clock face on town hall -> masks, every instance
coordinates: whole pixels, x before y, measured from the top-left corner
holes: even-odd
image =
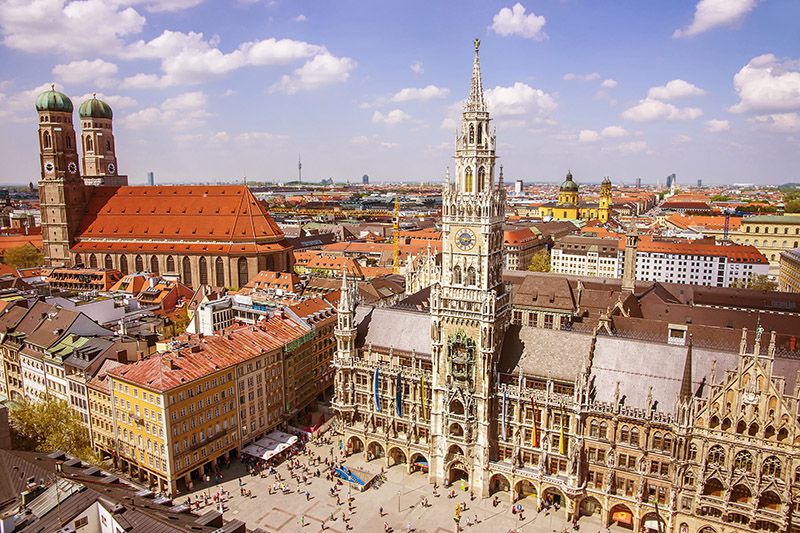
[[[458,247],[463,250],[469,250],[473,248],[476,241],[476,237],[473,231],[469,229],[465,228],[457,232],[455,242]]]

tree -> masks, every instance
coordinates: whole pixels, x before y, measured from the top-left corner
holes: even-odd
[[[785,205],[785,209],[784,209],[786,213],[800,213],[800,199],[794,199],[786,202]]]
[[[11,426],[28,447],[41,452],[49,452],[60,450],[86,461],[98,462],[98,458],[92,449],[90,435],[79,414],[71,409],[67,403],[61,400],[49,397],[36,403],[26,399],[22,399],[11,404],[10,415]]]
[[[32,245],[26,244],[19,247],[11,248],[5,251],[3,258],[5,263],[16,268],[27,268],[39,266],[43,265],[44,259],[42,253]]]
[[[550,260],[550,254],[548,250],[542,249],[533,255],[532,257],[530,266],[528,268],[529,271],[540,272],[550,272],[551,267]]]
[[[745,281],[743,280],[736,280],[730,287],[766,291],[777,291],[777,282],[770,280],[769,276],[765,275],[756,275]]]

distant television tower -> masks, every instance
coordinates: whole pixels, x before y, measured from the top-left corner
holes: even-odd
[[[302,181],[302,167],[301,156],[302,155],[298,154],[298,179],[301,183]]]

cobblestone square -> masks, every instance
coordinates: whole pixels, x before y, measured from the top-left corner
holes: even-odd
[[[464,504],[458,531],[503,533],[515,530],[522,532],[553,532],[572,531],[564,510],[536,513],[536,499],[528,498],[519,502],[523,508],[523,520],[512,514],[508,492],[497,493],[501,503],[494,507],[492,498],[477,498],[473,500],[456,485],[456,498],[448,498],[449,488],[438,487],[436,496],[425,475],[420,472],[408,474],[403,464],[385,470],[385,481],[362,492],[343,484],[338,491],[341,504],[329,492],[335,483],[325,480],[324,461],[320,467],[321,477],[315,477],[316,466],[308,468],[312,474],[304,486],[291,479],[287,460],[277,467],[289,492],[268,494],[276,480],[271,474],[264,477],[250,475],[245,465],[237,461],[223,472],[222,488],[229,494],[225,502],[224,517],[244,520],[250,530],[258,528],[268,532],[381,532],[386,524],[395,532],[441,533],[457,531],[454,517],[456,504]],[[384,460],[378,459],[367,462],[361,453],[346,458],[345,466],[380,475]],[[579,530],[592,533],[605,532],[598,517],[582,517]],[[190,495],[193,501],[205,494],[213,497],[217,490],[217,484],[199,484]],[[307,449],[323,458],[332,456],[332,445],[308,444]],[[301,454],[295,458],[308,465],[309,456]],[[353,500],[352,513],[347,508],[348,491]],[[240,494],[240,478],[243,489],[253,494],[249,497]],[[342,519],[345,515],[349,517],[350,530]],[[626,531],[613,525],[610,531]],[[426,497],[429,503],[428,508],[421,504]],[[185,501],[185,496],[180,496],[179,502]]]

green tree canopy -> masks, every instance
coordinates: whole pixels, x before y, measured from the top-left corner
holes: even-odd
[[[86,461],[97,462],[97,457],[92,449],[90,435],[79,414],[71,409],[67,403],[61,400],[53,398],[48,398],[35,402],[25,399],[18,401],[11,405],[10,414],[11,426],[28,447],[41,452],[49,452],[60,450]]]
[[[44,261],[42,253],[29,243],[19,247],[11,248],[5,251],[3,258],[5,263],[16,268],[29,268],[43,265]]]
[[[730,286],[736,288],[743,288],[755,290],[770,291],[777,291],[777,282],[770,280],[769,276],[765,275],[756,275],[746,281],[736,281]]]
[[[550,254],[548,250],[542,249],[532,256],[530,267],[529,265],[528,269],[529,271],[540,272],[550,272],[551,267],[550,262]]]

